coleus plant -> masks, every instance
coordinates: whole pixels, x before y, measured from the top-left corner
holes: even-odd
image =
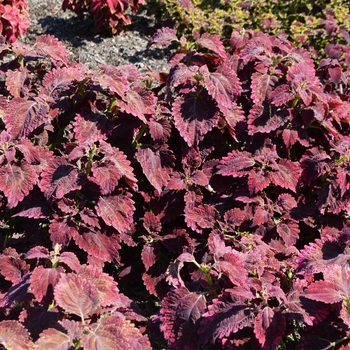
[[[70,10],[77,14],[82,19],[84,18],[84,14],[87,13],[93,18],[96,28],[97,29],[104,27],[113,34],[120,32],[125,26],[131,23],[130,17],[127,14],[127,10],[131,10],[135,14],[138,10],[141,4],[145,4],[145,0],[132,0],[134,1],[126,0],[63,0],[62,7],[63,11]]]
[[[20,37],[24,35],[26,31],[30,24],[29,20],[28,7],[27,3],[23,0],[0,0],[0,34],[6,38],[7,42],[11,43],[16,41]]]
[[[63,45],[52,36],[40,36],[34,46],[1,43],[2,56],[12,53],[1,65],[0,202],[2,252],[0,256],[1,290],[0,342],[7,348],[144,349],[168,347],[172,349],[304,349],[345,348],[349,345],[348,274],[349,181],[347,174],[349,159],[348,47],[329,44],[326,50],[329,56],[316,67],[307,51],[295,47],[284,38],[251,31],[235,32],[226,47],[218,35],[204,34],[193,43],[177,37],[174,29],[162,28],[151,38],[148,49],[157,44],[165,46],[174,41],[180,45],[180,51],[171,59],[169,72],[140,73],[134,66],[100,66],[98,72],[70,61]]]

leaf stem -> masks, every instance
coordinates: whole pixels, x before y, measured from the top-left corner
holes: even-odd
[[[141,137],[142,137],[145,132],[147,128],[147,124],[142,124],[142,125],[138,133],[134,138],[132,142],[132,146],[135,148],[138,148],[136,147],[140,146],[139,141]]]

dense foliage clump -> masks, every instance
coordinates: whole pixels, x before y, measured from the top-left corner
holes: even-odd
[[[174,349],[346,349],[350,342],[349,292],[350,198],[350,93],[349,46],[330,42],[324,47],[324,59],[314,60],[311,53],[283,37],[249,29],[232,31],[229,40],[217,34],[199,33],[196,39],[178,36],[175,28],[163,27],[153,35],[147,48],[177,44],[180,50],[171,59],[169,72],[140,73],[134,65],[110,66],[100,65],[96,71],[69,60],[66,48],[53,36],[41,35],[33,46],[1,40],[0,123],[0,343],[7,349],[155,349],[167,346]]]
[[[319,60],[320,56],[324,56],[324,49],[327,43],[345,44],[350,42],[350,37],[348,33],[350,29],[350,1],[331,1],[323,0],[312,2],[302,0],[290,1],[259,0],[255,1],[228,0],[158,0],[163,4],[162,11],[162,18],[167,20],[177,31],[179,35],[184,34],[191,42],[204,33],[218,34],[228,40],[238,31],[243,35],[245,30],[260,30],[271,35],[283,34],[296,46],[302,46],[308,49],[315,60]]]
[[[0,34],[4,36],[8,42],[12,43],[16,41],[20,37],[24,35],[26,31],[30,24],[29,19],[29,15],[27,10],[28,6],[24,0],[0,0]]]

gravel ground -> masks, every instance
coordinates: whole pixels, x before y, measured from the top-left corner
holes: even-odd
[[[112,65],[133,64],[141,71],[153,70],[160,71],[169,71],[168,60],[171,54],[170,50],[167,50],[151,47],[147,57],[144,56],[144,52],[149,39],[155,32],[159,25],[156,21],[154,15],[147,13],[145,5],[136,15],[130,14],[132,24],[126,27],[124,33],[119,34],[112,36],[102,31],[96,31],[93,21],[88,16],[82,21],[72,12],[68,10],[64,13],[61,7],[63,0],[26,0],[28,5],[29,17],[31,25],[28,29],[26,35],[20,40],[28,44],[33,44],[38,36],[44,34],[50,34],[54,36],[64,43],[73,60],[83,63],[94,70],[98,64]]]

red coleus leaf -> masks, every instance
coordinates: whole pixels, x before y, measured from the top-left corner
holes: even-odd
[[[149,91],[145,89],[135,89],[133,90],[129,89],[124,93],[123,97],[123,101],[119,102],[121,110],[126,112],[139,118],[142,122],[147,123],[147,117],[145,116],[150,116],[155,114],[155,107],[156,99],[154,95]]]
[[[172,172],[174,158],[172,153],[166,148],[156,148],[149,146],[144,146],[139,148],[136,155],[137,159],[141,165],[144,173],[148,180],[157,191],[161,193],[163,188],[167,185],[170,178],[169,176]]]
[[[282,136],[285,146],[286,144],[287,149],[290,149],[298,140],[298,131],[296,130],[284,129],[282,132]]]
[[[199,73],[203,74],[205,85],[209,93],[218,104],[223,106],[227,108],[231,107],[234,99],[238,97],[241,92],[241,85],[239,80],[236,74],[232,69],[227,66],[223,65],[219,66],[214,73],[210,72],[206,64],[199,69]]]
[[[39,184],[39,186],[47,199],[53,196],[59,199],[69,192],[80,189],[81,187],[79,179],[80,178],[78,170],[76,167],[68,163],[66,159],[62,157],[55,157],[49,161],[48,165],[46,166],[41,174],[42,179]]]
[[[162,227],[160,220],[157,216],[150,212],[146,212],[143,219],[143,225],[146,230],[150,233],[152,234],[153,233],[160,232]]]
[[[305,292],[304,296],[310,299],[327,303],[336,303],[341,301],[345,298],[349,298],[350,294],[350,267],[347,265],[334,265],[326,268],[324,272],[324,281],[317,281],[313,283],[309,286]]]
[[[306,298],[302,296],[302,290],[295,282],[295,288],[290,291],[287,295],[287,301],[286,305],[288,309],[287,309],[286,313],[291,319],[301,320],[310,326],[319,322],[326,318],[329,313],[328,306],[320,302],[315,301]]]
[[[107,88],[111,91],[117,93],[121,98],[128,89],[129,85],[128,81],[121,70],[117,67],[107,66],[99,66],[102,71],[95,74],[94,77],[99,83],[102,87]]]
[[[27,78],[28,78],[27,72],[24,70],[18,70],[14,71],[7,71],[6,74],[6,87],[11,94],[14,98],[26,96],[27,95],[28,87],[25,83]]]
[[[7,199],[8,205],[11,208],[16,206],[20,202],[25,198],[33,188],[37,181],[37,175],[35,171],[33,166],[23,161],[21,164],[17,165],[9,163],[1,166],[0,171],[0,191],[4,191],[3,192]]]
[[[299,256],[296,262],[297,269],[302,273],[308,275],[316,273],[323,272],[328,266],[337,265],[341,266],[347,263],[350,257],[350,248],[338,241],[338,239],[335,241],[330,241],[328,240],[322,241],[319,239],[314,240],[316,241],[310,243],[303,248],[300,252]],[[339,233],[337,233],[336,237],[339,237]]]
[[[290,115],[288,109],[275,108],[266,103],[262,104],[257,104],[250,110],[250,114],[248,116],[248,125],[249,135],[252,135],[258,132],[264,133],[268,133],[281,127],[290,119]]]
[[[269,307],[265,307],[264,309],[260,310],[254,321],[254,331],[255,335],[260,343],[264,349],[272,349],[276,348],[280,341],[285,330],[286,322],[284,317],[280,310],[276,309],[273,309]]]
[[[176,30],[168,27],[163,27],[159,29],[158,29],[149,40],[146,49],[146,54],[151,46],[151,45],[156,44],[162,47],[166,47],[170,45],[172,41],[178,41],[178,39],[176,35]]]
[[[56,285],[54,291],[55,299],[58,305],[63,308],[66,312],[75,314],[83,319],[88,316],[94,313],[100,305],[99,293],[96,287],[84,278],[82,278],[75,274],[69,273],[71,274],[62,274],[59,281]]]
[[[61,263],[63,263],[68,266],[71,270],[75,272],[79,272],[81,267],[80,264],[79,260],[75,254],[71,252],[63,252],[63,253],[58,256],[57,255],[57,260]]]
[[[69,218],[54,217],[51,221],[49,228],[50,238],[53,243],[53,245],[58,244],[62,246],[62,247],[66,247],[72,238],[77,235],[78,228],[75,222]]]
[[[231,152],[225,157],[224,156],[217,167],[218,169],[218,174],[221,174],[225,176],[241,177],[250,173],[252,169],[255,164],[255,161],[253,157],[250,152],[242,151],[235,150]]]
[[[120,194],[115,196],[101,196],[96,206],[96,210],[98,214],[104,221],[108,226],[113,226],[118,232],[125,233],[131,230],[133,221],[133,214],[135,210],[134,201],[130,198],[132,194],[128,193],[125,195]]]
[[[301,170],[299,166],[299,163],[295,162],[285,159],[280,159],[280,161],[274,166],[274,170],[270,174],[271,181],[276,185],[288,189],[293,190],[291,191],[296,192],[296,188],[301,174]]]
[[[122,176],[119,170],[112,161],[97,162],[98,161],[93,163],[91,168],[93,175],[93,177],[89,179],[94,182],[100,186],[102,195],[106,195],[111,194],[115,188],[118,184],[119,180]]]
[[[216,220],[218,213],[212,205],[205,204],[201,205],[195,206],[194,207],[186,205],[185,210],[185,220],[189,227],[198,232],[202,232],[201,228],[202,229],[208,228],[212,228]]]
[[[161,144],[166,143],[170,136],[171,132],[171,124],[169,120],[164,118],[160,118],[158,119],[152,118],[149,122],[148,124],[149,130],[151,136],[154,141]]]
[[[45,57],[47,56],[51,58],[56,61],[60,61],[68,65],[69,59],[69,54],[64,46],[58,39],[53,36],[49,35],[42,35],[37,38],[36,43],[34,46],[36,53]]]
[[[302,173],[302,178],[309,186],[312,182],[312,181],[330,171],[331,167],[332,161],[331,157],[325,152],[321,149],[315,147],[307,150],[304,154],[300,161],[301,166],[303,170]]]
[[[52,349],[59,350],[66,350],[70,349],[74,347],[74,344],[72,340],[67,334],[60,331],[54,328],[49,328],[40,333],[39,339],[35,342],[35,349],[42,350]]]
[[[27,273],[27,274],[23,276],[21,280],[17,283],[12,285],[5,294],[2,294],[0,298],[0,307],[2,308],[6,308],[11,306],[13,302],[27,301],[32,299],[32,295],[28,293],[28,288],[30,285],[29,278],[30,280],[31,273]]]
[[[300,97],[306,106],[309,106],[312,100],[314,94],[320,94],[322,91],[320,83],[317,77],[316,78],[314,67],[301,63],[300,64],[296,64],[292,66],[289,70],[287,74],[287,79],[290,83],[291,86],[295,93],[299,94]]]
[[[7,349],[14,349],[29,350],[33,349],[34,345],[31,340],[28,332],[20,322],[12,320],[5,320],[0,322],[0,344]]]
[[[148,243],[150,244],[145,244],[142,250],[141,257],[143,263],[145,267],[146,271],[148,271],[150,267],[154,265],[156,261],[157,257],[157,253],[159,253],[159,247],[158,243]]]
[[[224,254],[223,258],[216,261],[214,265],[216,270],[229,278],[232,283],[236,285],[240,285],[244,283],[247,278],[245,271],[244,261],[242,259],[234,250],[232,252]]]
[[[248,178],[248,188],[251,194],[261,191],[267,187],[270,183],[269,173],[265,169],[257,168],[255,169],[249,173]]]
[[[298,240],[300,231],[299,226],[297,223],[291,220],[286,221],[288,222],[279,222],[277,225],[277,231],[287,246],[294,246],[297,241]]]
[[[14,97],[9,103],[6,110],[5,119],[7,130],[10,135],[14,137],[18,137],[27,136],[39,126],[47,120],[49,108],[46,102],[32,99],[33,100],[29,100],[21,97]]]
[[[45,268],[42,266],[37,266],[34,270],[30,278],[30,286],[29,291],[35,295],[36,299],[40,302],[44,301],[48,306],[52,301],[53,293],[53,289],[59,281],[61,274],[64,270],[61,268]]]
[[[194,145],[198,145],[200,141],[204,138],[205,134],[213,128],[217,124],[218,118],[217,109],[213,100],[202,99],[197,97],[190,97],[185,100],[182,98],[177,98],[173,104],[173,112],[175,124],[181,135],[190,148]]]
[[[196,261],[194,257],[189,253],[184,252],[186,253],[183,253],[177,258],[175,262],[170,264],[167,273],[168,275],[166,279],[169,284],[178,289],[178,288],[185,287],[185,284],[181,276],[180,272],[183,266],[184,266],[184,262],[191,262],[196,263]]]
[[[289,101],[293,100],[295,96],[293,92],[287,84],[283,84],[278,86],[272,91],[270,95],[269,100],[272,104],[278,107],[281,106],[286,105]]]
[[[80,227],[80,233],[74,234],[74,240],[78,246],[89,254],[89,255],[99,259],[102,261],[106,261],[111,262],[119,258],[118,250],[120,249],[120,239],[119,235],[114,234],[110,235],[104,234],[98,231],[94,231],[87,227]]]
[[[63,68],[58,68],[48,72],[43,79],[43,90],[40,92],[49,97],[54,97],[60,94],[64,91],[72,87],[72,81],[79,81],[83,76],[82,71],[74,67],[61,67]]]
[[[224,300],[214,299],[212,304],[208,306],[208,311],[202,315],[200,334],[201,344],[206,344],[209,342],[216,341],[216,339],[223,339],[228,338],[239,330],[247,326],[251,325],[254,317],[253,310],[248,305],[232,301],[224,297],[221,298]]]
[[[252,74],[252,79],[251,88],[252,92],[251,97],[255,105],[256,104],[262,104],[265,100],[266,98],[269,99],[272,89],[277,81],[277,80],[276,76],[272,76],[268,74],[262,74],[258,72]]]
[[[79,271],[79,277],[83,278],[89,282],[97,289],[101,306],[116,305],[120,300],[118,292],[117,284],[111,276],[97,269],[87,265],[82,265]]]
[[[105,118],[103,118],[99,115],[90,114],[90,115],[81,114],[77,114],[74,123],[73,122],[75,135],[80,144],[86,143],[90,145],[97,141],[105,140],[107,137],[107,128],[105,124]]]
[[[221,59],[223,61],[225,61],[227,54],[224,46],[219,35],[204,33],[198,40],[197,38],[197,43],[206,48],[212,51],[218,55]]]
[[[102,317],[99,322],[90,326],[90,331],[84,332],[81,338],[82,345],[85,350],[108,349],[114,349],[118,350],[129,349],[133,349],[152,350],[150,343],[147,337],[141,333],[139,329],[134,326],[130,321],[125,319],[120,316],[116,316],[115,315]]]
[[[131,186],[135,190],[137,190],[137,180],[134,174],[133,168],[130,162],[127,158],[125,154],[117,148],[113,147],[108,143],[100,140],[100,151],[104,153],[104,161],[108,163],[111,161],[118,172],[117,176],[119,180],[122,177],[124,177],[130,187]]]
[[[190,350],[197,348],[196,342],[197,338],[198,321],[205,311],[206,303],[203,295],[189,292],[185,287],[183,287],[170,292],[169,292],[162,302],[162,307],[160,311],[160,319],[162,323],[161,328],[165,337],[168,341],[169,346],[173,349]]]
[[[18,283],[24,275],[26,275],[29,271],[29,266],[26,262],[22,260],[20,256],[15,249],[11,248],[6,248],[0,256],[0,270],[1,274],[5,279],[14,283]]]

